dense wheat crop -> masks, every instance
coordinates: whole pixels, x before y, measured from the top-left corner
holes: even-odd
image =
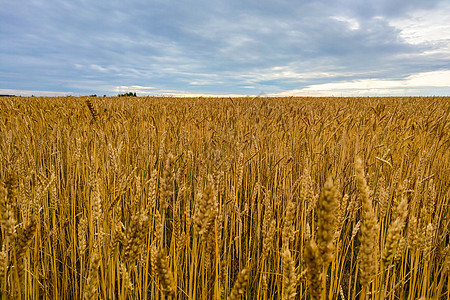
[[[47,299],[373,299],[448,299],[450,258],[449,235],[450,139],[450,98],[443,98],[198,98],[103,98],[62,97],[58,98],[0,98],[0,298]]]

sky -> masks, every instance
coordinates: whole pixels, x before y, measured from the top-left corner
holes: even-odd
[[[346,0],[328,1],[252,0],[247,1],[223,0],[186,1],[156,0],[0,0],[0,94],[57,96],[62,95],[113,95],[135,91],[137,95],[204,96],[242,95],[281,96],[450,96],[450,1],[416,0]]]

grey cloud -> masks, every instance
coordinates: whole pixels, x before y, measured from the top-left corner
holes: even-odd
[[[449,63],[441,57],[419,55],[440,45],[410,45],[400,38],[400,30],[389,25],[390,18],[404,16],[415,9],[431,9],[440,1],[366,1],[359,4],[352,1],[248,1],[200,1],[175,3],[171,1],[80,1],[62,2],[54,0],[33,2],[26,6],[22,0],[11,2],[1,13],[0,41],[8,45],[0,50],[0,87],[31,88],[36,89],[40,83],[47,90],[58,82],[66,85],[67,89],[77,88],[81,92],[98,87],[149,85],[168,90],[179,89],[201,92],[242,93],[265,91],[269,92],[286,90],[343,79],[401,77],[422,71],[449,68]],[[269,76],[277,66],[289,70],[277,77]],[[323,72],[334,72],[342,75],[320,77]],[[315,77],[300,75],[307,73],[320,74]],[[87,86],[83,91],[80,82]]]

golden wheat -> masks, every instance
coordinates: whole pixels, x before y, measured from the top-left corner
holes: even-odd
[[[11,299],[163,299],[364,299],[447,299],[449,295],[449,248],[448,227],[450,175],[450,97],[316,98],[257,98],[81,97],[1,97],[0,105],[0,298]]]

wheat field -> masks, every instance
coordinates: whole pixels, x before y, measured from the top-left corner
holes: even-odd
[[[64,97],[42,98],[0,97],[0,292],[3,299],[449,299],[450,248],[449,243],[450,133],[450,97],[326,98],[188,98],[152,97]]]

